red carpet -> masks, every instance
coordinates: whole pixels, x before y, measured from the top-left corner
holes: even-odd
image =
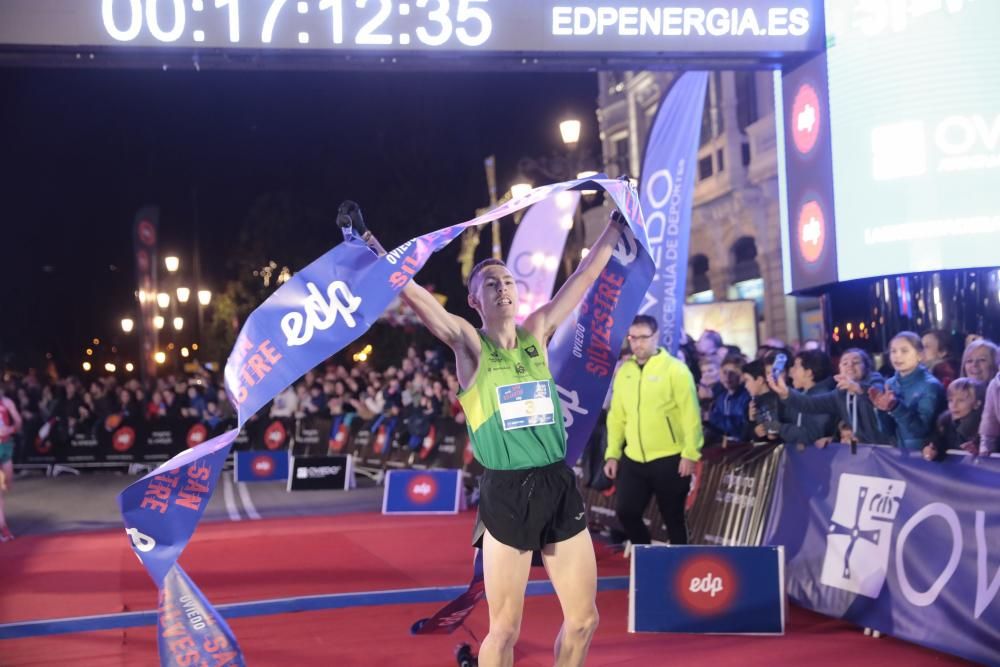
[[[327,593],[464,585],[470,577],[472,514],[455,517],[385,517],[367,514],[335,517],[206,524],[199,528],[181,563],[214,604]],[[964,665],[964,661],[888,638],[872,641],[853,626],[793,608],[784,638],[676,635],[631,635],[626,632],[627,595],[623,590],[599,593],[602,621],[592,647],[588,665],[803,665],[840,667],[845,664],[922,665]],[[129,548],[122,531],[22,538],[0,546],[3,592],[0,598],[0,623],[154,609],[156,590]],[[451,650],[469,636],[461,630],[450,636],[410,637],[409,624],[439,608],[439,603],[386,605],[239,618],[230,621],[250,665],[404,665],[416,667],[453,664]],[[157,664],[154,627],[79,633],[0,641],[0,664],[7,667],[76,664],[96,667]],[[528,597],[516,664],[538,666],[551,664],[551,645],[561,621],[555,596]],[[599,560],[600,576],[626,576],[627,561],[609,554]],[[487,614],[482,604],[466,625],[480,638],[485,634]],[[537,567],[532,578],[544,578],[544,571]]]

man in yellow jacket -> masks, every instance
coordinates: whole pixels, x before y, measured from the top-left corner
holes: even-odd
[[[703,441],[699,404],[693,377],[685,364],[658,347],[657,321],[648,315],[638,315],[629,329],[628,340],[633,356],[621,365],[614,380],[611,404],[607,419],[607,440],[605,474],[616,482],[616,512],[631,544],[650,544],[650,534],[642,518],[651,496],[655,496],[666,526],[670,544],[688,544],[684,507],[695,465],[700,458]]]

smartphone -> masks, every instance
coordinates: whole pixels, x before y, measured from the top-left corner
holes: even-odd
[[[776,381],[779,376],[785,369],[787,362],[787,356],[780,352],[775,358],[772,367],[772,378]]]

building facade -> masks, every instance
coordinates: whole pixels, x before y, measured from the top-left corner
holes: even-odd
[[[710,74],[702,124],[692,222],[687,289],[687,301],[700,303],[736,299],[752,299],[757,303],[758,340],[774,337],[790,342],[814,336],[819,319],[817,300],[786,297],[783,290],[780,218],[777,170],[778,161],[772,71],[717,71]],[[679,72],[600,72],[597,116],[606,173],[614,178],[625,174],[638,178],[647,136],[664,93]]]

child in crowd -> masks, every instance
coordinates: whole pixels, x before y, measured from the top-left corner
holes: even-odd
[[[912,332],[905,331],[896,335],[890,342],[890,362],[896,373],[886,382],[885,391],[880,392],[877,388],[869,388],[869,398],[878,410],[884,429],[895,434],[897,446],[910,450],[922,450],[933,431],[936,418],[940,414],[944,401],[944,390],[941,384],[926,368],[921,362],[923,347],[920,336]]]
[[[947,389],[947,409],[938,417],[935,430],[929,443],[924,446],[923,451],[924,458],[928,460],[942,460],[947,450],[961,449],[973,454],[979,453],[979,437],[978,432],[982,415],[982,411],[985,389],[982,383],[968,378],[959,378],[952,381]]]
[[[824,445],[831,441],[836,420],[833,415],[825,413],[808,413],[786,407],[784,418],[776,428],[783,442],[808,445],[817,444],[822,440]],[[834,382],[831,376],[832,371],[829,358],[825,353],[818,350],[804,350],[796,354],[788,373],[795,389],[807,396],[814,396],[828,392],[834,388]]]
[[[742,366],[742,374],[744,385],[751,398],[748,408],[748,424],[744,431],[744,439],[752,442],[779,441],[779,425],[784,414],[778,397],[770,388],[767,379],[772,374],[773,356],[770,364],[759,358]],[[778,375],[785,384],[785,370]]]
[[[744,430],[748,422],[747,411],[751,397],[743,386],[742,377],[743,356],[731,355],[725,359],[721,367],[720,379],[723,389],[712,401],[707,422],[705,426],[705,446],[721,444],[725,444],[726,440],[744,441]]]

